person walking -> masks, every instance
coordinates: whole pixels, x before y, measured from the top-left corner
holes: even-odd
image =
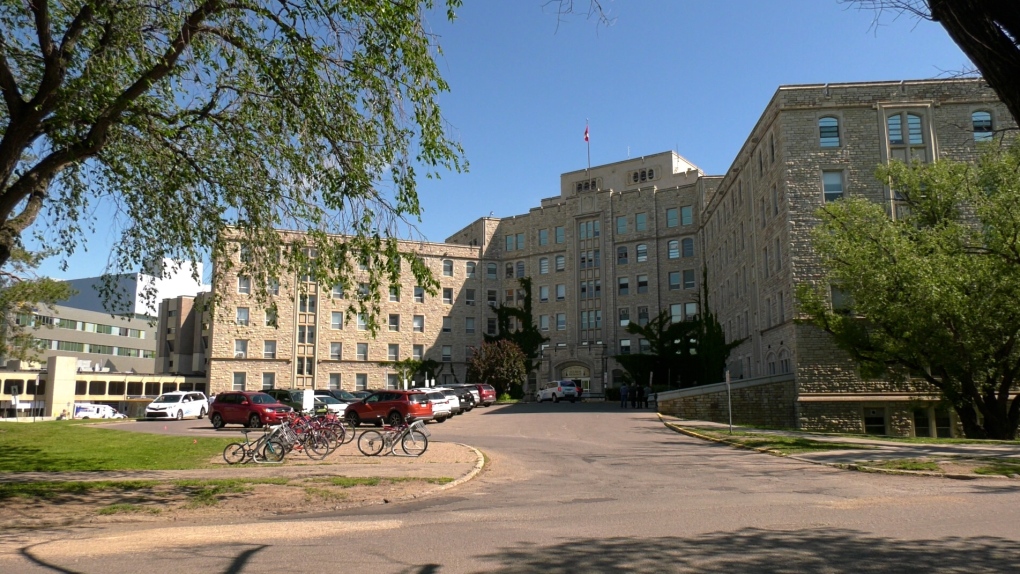
[[[649,383],[644,390],[643,397],[644,404],[644,408],[649,408],[649,399],[652,392],[652,388]]]
[[[640,388],[638,384],[634,383],[631,388],[629,394],[632,408],[638,408],[638,403],[640,392]]]
[[[628,395],[628,385],[625,384],[620,386],[620,396],[621,402],[620,404],[621,408],[626,408],[627,399]]]

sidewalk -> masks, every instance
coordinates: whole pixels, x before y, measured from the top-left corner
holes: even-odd
[[[803,432],[759,429],[744,427],[734,427],[735,432],[752,433],[803,438],[819,442],[828,442],[860,445],[870,447],[866,449],[840,449],[836,447],[831,451],[799,453],[790,458],[823,464],[859,464],[870,461],[901,459],[943,457],[948,458],[1008,458],[1020,460],[1020,445],[1000,444],[932,444],[899,442],[888,440]],[[660,415],[664,424],[694,431],[699,428],[725,432],[729,427],[725,424],[703,421],[677,419]]]

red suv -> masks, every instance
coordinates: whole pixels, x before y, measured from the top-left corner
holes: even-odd
[[[257,428],[265,424],[277,424],[281,422],[287,413],[293,412],[292,408],[279,402],[269,395],[261,392],[247,391],[230,391],[218,394],[210,408],[209,418],[214,428],[221,428],[226,424],[240,424],[252,428]]]
[[[346,419],[354,426],[358,426],[363,422],[374,422],[380,426],[383,420],[389,424],[395,425],[416,420],[429,420],[433,419],[432,405],[425,393],[417,390],[383,390],[374,392],[360,401],[349,404],[345,414]]]
[[[495,403],[497,398],[495,388],[488,384],[476,384],[479,394],[478,406],[489,406]]]

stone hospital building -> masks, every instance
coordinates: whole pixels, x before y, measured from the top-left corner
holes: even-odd
[[[644,343],[623,330],[630,321],[644,322],[665,310],[678,321],[698,314],[703,268],[707,269],[711,306],[730,340],[747,338],[729,357],[737,422],[886,434],[944,434],[952,426],[951,415],[939,409],[931,390],[859,378],[856,368],[818,329],[797,323],[796,285],[820,280],[822,274],[808,239],[818,207],[849,195],[864,196],[897,212],[896,200],[874,175],[877,165],[894,160],[974,159],[980,143],[1013,123],[1005,108],[981,79],[782,86],[774,94],[725,174],[709,175],[673,151],[562,173],[557,194],[540,200],[525,214],[474,220],[441,243],[404,243],[405,248],[422,256],[442,285],[437,296],[424,295],[407,276],[399,297],[383,295],[382,328],[375,339],[360,325],[342,317],[347,304],[330,286],[311,286],[314,304],[299,300],[293,278],[281,280],[277,326],[268,326],[244,277],[215,272],[214,287],[224,297],[214,321],[204,315],[185,323],[201,306],[181,298],[165,302],[160,319],[157,365],[166,372],[206,373],[210,391],[275,387],[364,389],[402,386],[397,374],[377,362],[410,358],[436,359],[445,366],[436,376],[440,383],[466,380],[466,361],[485,333],[496,333],[496,316],[489,306],[522,302],[519,277],[533,279],[533,320],[548,339],[529,387],[564,378],[575,379],[594,395],[623,380],[613,355],[640,352]],[[724,418],[727,401],[718,384],[664,394],[660,408],[694,418]]]

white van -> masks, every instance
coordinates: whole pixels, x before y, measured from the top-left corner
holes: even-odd
[[[120,413],[115,409],[107,405],[102,405],[87,403],[79,403],[74,406],[73,418],[82,419],[98,418],[103,419],[126,418],[124,414]]]

